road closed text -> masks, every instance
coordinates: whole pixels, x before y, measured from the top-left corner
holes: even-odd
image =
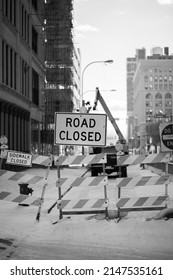
[[[106,119],[106,115],[101,115],[79,114],[56,114],[58,115],[55,124],[55,144],[74,145],[97,145],[97,146],[101,145],[105,145],[105,141]]]

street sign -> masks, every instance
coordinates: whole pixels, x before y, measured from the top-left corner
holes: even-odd
[[[167,124],[163,123],[165,124],[160,124],[160,131],[161,147],[162,151],[172,151],[173,149],[173,123],[169,124]]]
[[[90,146],[106,146],[106,137],[107,119],[107,115],[103,114],[92,114],[70,113],[55,113],[55,126],[54,141],[55,145],[67,145]]]
[[[8,151],[7,156],[7,158],[6,163],[14,165],[18,165],[27,167],[31,167],[32,165],[32,155],[30,154],[24,153],[13,151]]]
[[[3,144],[1,145],[6,144],[8,143],[8,140],[6,136],[4,135],[3,134],[0,138],[0,144]]]

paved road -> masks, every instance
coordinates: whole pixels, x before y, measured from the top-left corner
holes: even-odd
[[[154,220],[146,221],[146,218],[151,218],[155,216],[156,212],[131,212],[118,223],[114,219],[107,221],[100,215],[84,215],[67,217],[55,224],[51,225],[57,215],[57,209],[55,209],[48,215],[44,206],[41,214],[41,218],[39,224],[35,219],[37,211],[37,207],[20,207],[16,204],[11,202],[1,201],[0,208],[0,220],[1,226],[0,245],[0,259],[22,260],[29,259],[56,259],[54,260],[86,259],[90,260],[95,259],[113,260],[128,259],[169,259],[173,260],[173,220]],[[130,188],[129,193],[133,195],[146,195],[144,194],[158,195],[164,192],[164,185],[159,186],[153,186]],[[50,177],[50,183],[46,190],[46,197],[56,199],[57,191],[55,183],[57,177],[56,170],[51,170]],[[128,176],[150,176],[152,173],[148,170],[141,170],[139,166],[135,167],[131,166],[128,171]],[[84,168],[76,169],[63,169],[61,173],[62,177],[66,177],[67,175],[80,176],[85,172]],[[115,183],[116,178],[109,178],[109,184],[110,190],[109,195],[112,196],[111,189]],[[6,190],[19,190],[18,186],[13,184],[6,185]],[[34,186],[34,195],[40,195],[40,186]],[[30,170],[31,173],[36,172],[37,175],[45,174],[45,170]],[[173,191],[170,184],[169,189],[170,198],[173,198]],[[89,172],[86,176],[90,176]]]

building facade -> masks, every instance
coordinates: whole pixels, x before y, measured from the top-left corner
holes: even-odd
[[[159,47],[159,52],[155,49],[151,56],[148,56],[146,60],[141,60],[138,64],[134,77],[133,82],[134,99],[133,108],[133,117],[135,121],[134,124],[133,131],[134,131],[133,135],[136,141],[136,146],[146,150],[148,145],[152,143],[155,135],[153,130],[162,122],[168,122],[172,121],[173,107],[173,56],[168,54],[168,48],[165,48],[164,54],[161,53]],[[159,145],[159,139],[158,143],[154,143]]]
[[[73,1],[69,0],[65,1],[61,0],[2,0],[0,3],[0,136],[5,135],[8,139],[8,143],[9,149],[19,151],[46,154],[53,151],[54,116],[54,112],[71,112],[78,107],[80,98],[80,51],[74,47],[73,38]]]
[[[80,65],[81,61],[79,49],[75,48],[75,45],[73,41],[73,0],[47,0],[45,3],[45,19],[44,23],[45,45],[45,65],[46,69],[45,86],[45,94],[44,98],[45,102],[45,122],[43,142],[47,143],[52,153],[59,153],[59,148],[62,150],[62,147],[59,147],[54,146],[54,118],[55,112],[72,112],[79,106],[80,94]]]
[[[36,1],[18,0],[8,1],[10,0],[2,0],[0,3],[1,7],[0,8],[0,136],[3,135],[7,136],[9,149],[18,151],[29,152],[33,150],[40,153],[40,126],[44,112],[42,110],[41,90],[44,88],[44,38],[42,34],[42,28],[44,17],[44,2],[40,0]]]
[[[134,144],[134,136],[133,138],[134,130],[133,132],[134,125],[133,110],[133,101],[134,103],[133,96],[133,78],[136,71],[137,66],[139,61],[145,59],[146,57],[146,52],[144,48],[141,49],[138,49],[137,48],[135,57],[131,57],[127,58],[126,63],[126,77],[127,95],[127,135],[129,146],[131,149]]]

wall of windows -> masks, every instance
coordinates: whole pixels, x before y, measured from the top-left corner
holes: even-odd
[[[17,54],[12,47],[7,44],[3,39],[2,41],[2,83],[16,90],[17,78]]]

